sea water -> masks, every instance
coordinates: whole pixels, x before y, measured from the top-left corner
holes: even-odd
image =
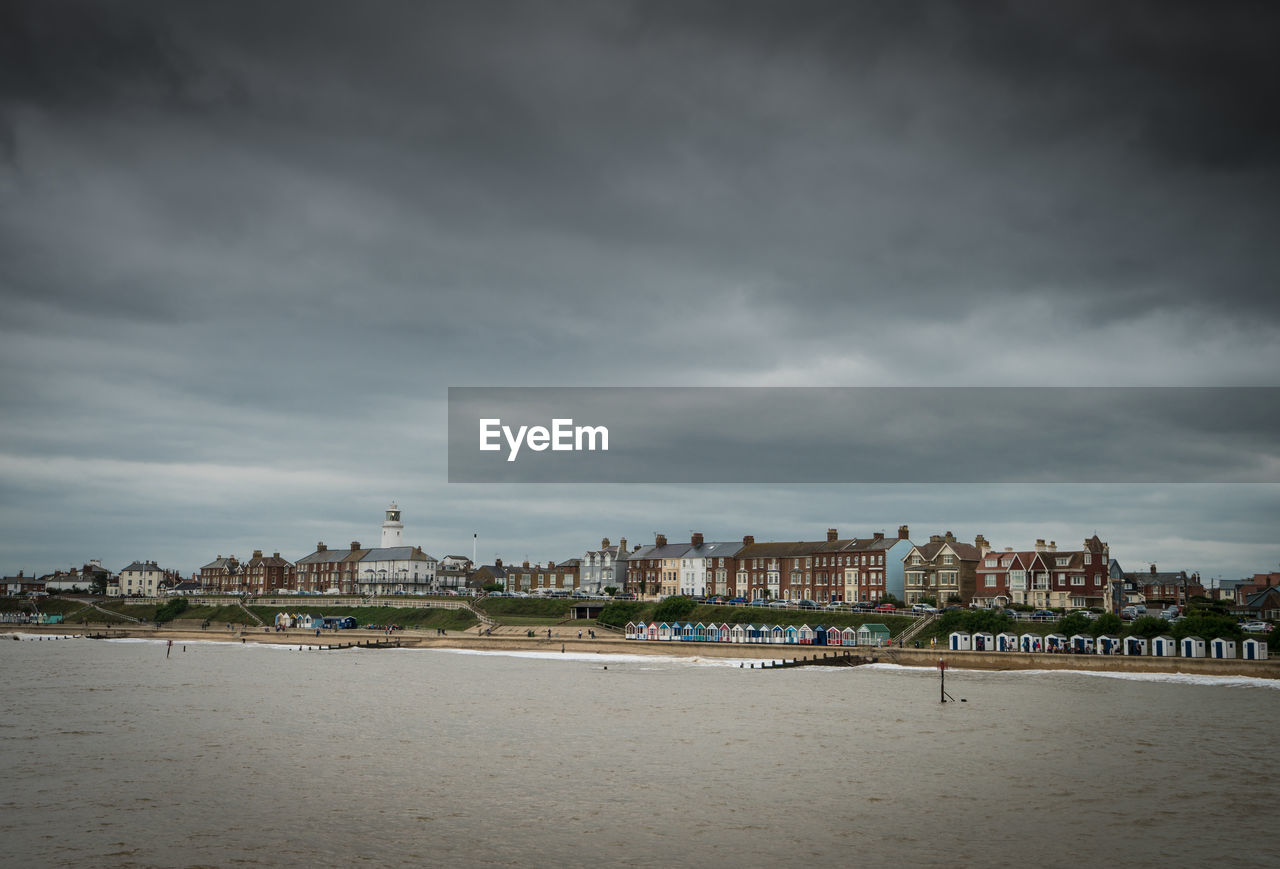
[[[562,866],[587,865],[753,867],[803,865],[1193,866],[1228,859],[1237,866],[1275,866],[1265,834],[1280,796],[1272,738],[1280,692],[1266,679],[1065,673],[948,671],[945,690],[958,702],[941,703],[938,672],[888,666],[753,670],[728,660],[547,652],[499,654],[419,650],[309,651],[287,646],[75,640],[40,642],[0,642],[8,710],[0,725],[2,862],[15,866]]]

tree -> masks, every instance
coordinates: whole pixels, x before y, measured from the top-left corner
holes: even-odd
[[[1136,619],[1130,626],[1130,634],[1150,639],[1170,632],[1170,624],[1162,618],[1147,615]]]
[[[932,596],[925,596],[918,599],[916,602],[936,607],[937,605],[937,601],[936,597]]]
[[[188,608],[189,604],[188,599],[181,597],[177,597],[169,600],[158,607],[155,612],[154,620],[157,625],[173,620]]]
[[[612,597],[618,593],[618,587],[610,585],[603,588],[604,593]]]
[[[1104,613],[1094,620],[1092,628],[1092,634],[1096,637],[1104,634],[1111,635],[1117,635],[1123,631],[1123,623],[1119,616],[1112,613]]]
[[[501,592],[504,588],[504,584],[495,582],[484,585],[482,588],[483,592],[490,593]]]
[[[1220,637],[1230,638],[1239,641],[1243,640],[1243,633],[1235,619],[1230,616],[1207,611],[1195,610],[1172,626],[1173,637],[1180,639],[1187,636],[1196,636],[1208,641]]]
[[[1078,634],[1089,633],[1092,626],[1091,620],[1082,613],[1069,613],[1058,620],[1058,628],[1059,632],[1069,637]]]
[[[685,618],[692,612],[696,605],[694,601],[684,596],[673,596],[665,599],[657,606],[654,612],[653,619],[659,622],[666,622],[677,621]]]

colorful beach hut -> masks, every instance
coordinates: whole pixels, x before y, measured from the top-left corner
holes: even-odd
[[[799,643],[809,645],[813,644],[815,640],[815,630],[806,624],[800,627],[797,632]]]
[[[1152,655],[1158,657],[1173,657],[1177,655],[1177,647],[1175,642],[1172,637],[1166,635],[1162,635],[1155,638],[1151,641],[1151,645]]]
[[[833,627],[826,630],[826,644],[830,646],[838,646],[843,645],[843,634],[839,628]]]
[[[1210,657],[1216,659],[1235,659],[1237,656],[1237,645],[1235,641],[1227,638],[1216,638],[1210,642]]]
[[[276,614],[274,621],[275,627],[290,628],[293,624],[293,618],[288,612],[281,612]]]
[[[1138,636],[1130,636],[1125,638],[1123,645],[1123,651],[1125,655],[1132,656],[1144,656],[1148,655],[1149,649],[1148,639]]]
[[[842,639],[842,645],[853,646],[858,643],[857,630],[851,627],[846,627],[840,631]]]
[[[1267,642],[1251,638],[1245,640],[1243,644],[1243,652],[1242,657],[1246,660],[1266,660],[1268,657],[1268,646]]]
[[[1096,641],[1096,653],[1104,655],[1112,655],[1121,653],[1121,643],[1120,638],[1109,635],[1100,635]]]
[[[861,626],[857,632],[857,643],[861,645],[882,646],[890,641],[890,632],[886,625],[875,623],[869,623]]]
[[[788,625],[784,632],[786,644],[798,644],[803,642],[800,629],[793,625]]]
[[[768,625],[749,625],[747,628],[747,641],[750,643],[763,643],[767,641],[768,629]]]
[[[699,642],[706,642],[708,638],[707,631],[707,626],[703,623],[700,622],[693,626],[693,631],[692,640]]]
[[[996,635],[995,642],[995,647],[997,651],[1004,652],[1012,652],[1018,650],[1018,638],[1016,634],[1007,632],[1003,632]]]
[[[1180,645],[1180,653],[1182,657],[1191,658],[1202,658],[1206,656],[1206,644],[1205,640],[1199,637],[1191,636],[1182,638]]]
[[[659,629],[659,625],[655,622],[653,623],[649,623],[647,627],[647,639],[650,641],[655,641],[658,639]]]
[[[673,633],[672,626],[665,622],[658,624],[657,639],[661,641],[669,641],[673,639]]]
[[[1077,653],[1093,653],[1095,650],[1095,642],[1093,636],[1081,634],[1071,635],[1069,642],[1070,648]]]
[[[625,635],[626,639],[631,640],[643,639],[644,635],[643,630],[643,626],[638,626],[633,622],[628,622],[625,628]]]
[[[782,644],[786,642],[786,628],[781,625],[775,625],[770,628],[769,635],[769,642],[775,644]]]
[[[972,636],[971,646],[974,651],[992,651],[995,647],[995,638],[993,634],[986,632],[975,632]]]
[[[728,642],[731,629],[729,623],[721,623],[718,628],[717,642]]]

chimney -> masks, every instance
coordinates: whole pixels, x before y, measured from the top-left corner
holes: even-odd
[[[755,539],[753,535],[745,535],[742,540],[744,546],[749,546],[755,544]]]
[[[262,550],[254,550],[253,554],[253,558],[258,559],[262,558]]]
[[[523,568],[527,569],[530,568],[530,563],[526,560],[524,561],[523,562]]]
[[[701,547],[704,542],[704,536],[701,532],[696,532],[691,534],[691,546],[696,547]]]
[[[662,534],[657,534],[655,537],[655,547],[665,547],[667,544],[667,538]]]
[[[323,552],[327,551],[327,546],[322,542],[317,543],[317,552]]]
[[[627,542],[626,538],[620,538],[619,548],[619,552],[622,553],[627,551]]]
[[[554,562],[549,560],[547,564],[547,569],[550,570],[555,568],[555,564]]]
[[[898,540],[909,540],[909,529],[908,525],[900,525],[898,531]]]
[[[278,551],[273,553],[273,558],[279,559],[280,558],[280,554]]]
[[[1056,554],[1056,541],[1051,540],[1048,545],[1048,551]]]
[[[873,539],[877,541],[883,540],[885,536],[883,532],[875,532],[873,535]]]
[[[1157,573],[1157,566],[1154,562],[1150,566],[1150,573],[1154,575],[1155,574]]]
[[[610,546],[610,541],[607,537],[602,539],[601,549],[608,549]]]
[[[945,540],[949,543],[954,543],[956,540],[952,531],[949,530],[945,532]]]
[[[944,538],[940,535],[935,534],[930,536],[930,544],[937,544],[943,542]]]
[[[829,528],[827,531],[827,542],[835,542],[838,538],[838,529],[833,528]]]
[[[360,549],[360,545],[358,541],[351,541],[350,547],[352,551],[356,551]]]
[[[503,563],[501,558],[496,558],[495,561],[495,567],[500,568],[502,567]]]
[[[1044,539],[1037,539],[1035,545],[1035,550],[1038,554],[1046,551],[1046,545]]]

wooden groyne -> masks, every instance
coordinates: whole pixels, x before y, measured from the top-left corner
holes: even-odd
[[[871,656],[849,652],[829,652],[791,659],[785,659],[778,661],[766,661],[761,663],[760,669],[775,669],[811,666],[825,666],[850,667],[878,663],[880,658]]]

